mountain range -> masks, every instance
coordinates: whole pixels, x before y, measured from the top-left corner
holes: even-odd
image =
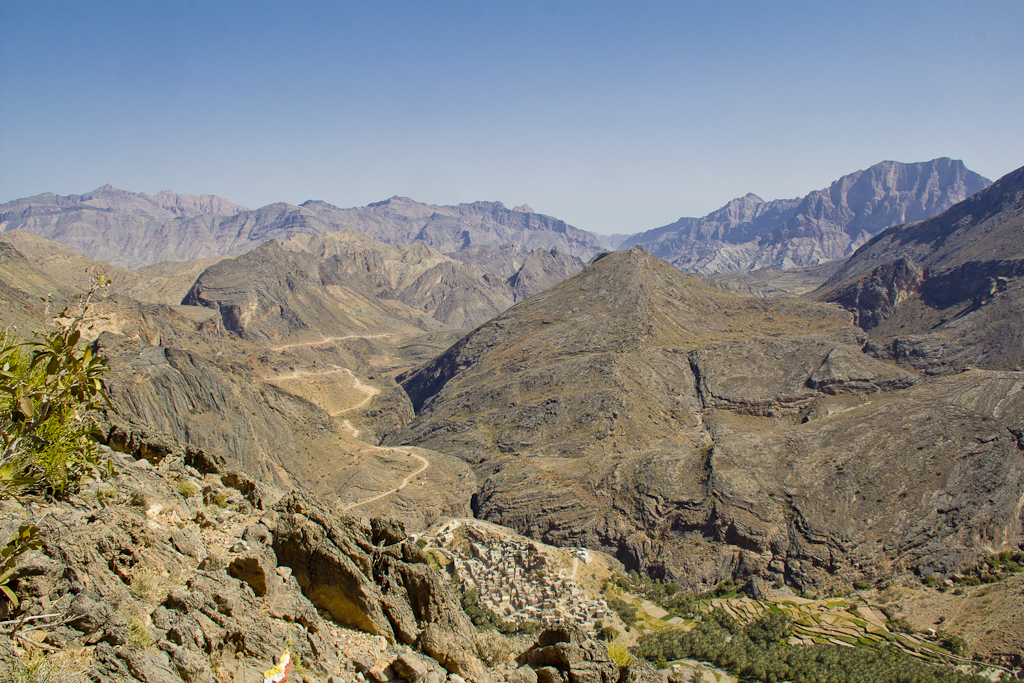
[[[181,303],[216,309],[225,327],[245,337],[260,335],[277,341],[294,336],[383,333],[408,328],[427,330],[476,327],[519,301],[560,281],[584,268],[581,259],[542,249],[526,252],[515,248],[495,250],[501,257],[494,268],[518,266],[507,278],[487,272],[475,264],[453,259],[416,240],[410,248],[403,244],[385,245],[353,230],[312,235],[298,234],[280,244],[273,240],[234,259],[226,259],[203,271]]]
[[[708,276],[687,272],[642,245],[604,254],[593,236],[520,206],[510,210],[491,202],[436,208],[399,198],[352,210],[311,202],[251,210],[208,195],[150,197],[108,188],[73,198],[46,196],[6,204],[0,233],[0,323],[45,330],[54,312],[72,307],[89,287],[89,271],[107,272],[109,289],[94,294],[84,336],[111,363],[104,381],[111,403],[97,431],[104,446],[124,454],[126,487],[152,473],[211,488],[174,530],[168,510],[153,512],[149,493],[123,494],[115,512],[89,511],[89,516],[168,537],[214,510],[226,484],[260,507],[267,486],[290,494],[240,539],[273,538],[278,559],[303,568],[291,587],[342,624],[351,610],[289,544],[307,531],[317,553],[344,536],[332,520],[346,512],[399,519],[412,533],[448,518],[474,516],[553,544],[608,552],[626,570],[677,583],[688,593],[713,589],[728,580],[775,586],[814,597],[848,593],[859,585],[894,593],[930,582],[960,581],[994,553],[1024,550],[1024,168],[989,184],[949,159],[913,165],[886,162],[802,200],[764,203],[751,195],[689,225],[678,243],[665,231],[651,239],[665,246],[754,245],[745,267],[823,257],[828,244],[851,254],[823,264]],[[969,627],[958,595],[935,591],[944,628],[965,638],[966,652],[1010,662],[1024,635],[1011,606],[986,603],[997,634]],[[360,537],[391,539],[381,551],[414,560],[423,586],[431,569],[393,521],[337,521]],[[127,254],[132,271],[46,240],[37,231]],[[232,579],[258,587],[258,567],[231,550]],[[398,575],[381,578],[381,591],[393,615],[416,595],[390,591]],[[364,626],[424,648],[414,625]],[[212,249],[208,261],[149,262],[188,250]],[[146,616],[164,634],[168,608],[153,605]],[[211,557],[197,586],[228,563]],[[23,513],[0,507],[5,532]],[[985,602],[985,585],[962,599]]]
[[[653,254],[688,272],[711,273],[727,271],[746,271],[762,268],[784,269],[815,264],[848,256],[878,232],[893,225],[930,218],[989,185],[990,181],[966,168],[961,161],[941,158],[927,162],[910,164],[887,161],[842,177],[828,187],[800,198],[765,201],[751,193],[734,200],[703,218],[682,218],[672,224],[631,236],[618,244],[620,250],[640,245]]]
[[[299,206],[278,202],[253,211],[216,196],[177,195],[168,191],[152,196],[127,192],[107,185],[84,195],[57,196],[50,193],[13,201],[0,206],[0,231],[26,230],[91,257],[129,269],[162,261],[177,261],[240,255],[272,239],[282,241],[297,234],[316,234],[354,229],[385,243],[420,241],[442,252],[456,252],[472,246],[494,247],[514,243],[525,249],[551,249],[587,260],[602,250],[595,236],[553,218],[532,212],[526,205],[510,211],[499,202],[481,202],[442,207],[418,203],[399,196],[364,207],[342,209],[321,201],[308,201]]]
[[[845,257],[878,232],[895,224],[929,218],[990,184],[988,180],[966,168],[961,161],[943,158],[911,164],[887,161],[842,177],[826,188],[797,199],[765,201],[750,193],[701,218],[682,218],[672,224],[632,235],[596,236],[522,205],[510,210],[499,202],[476,202],[454,206],[433,206],[399,196],[362,207],[342,209],[322,201],[310,200],[298,206],[278,202],[253,211],[214,195],[179,195],[166,190],[154,196],[120,190],[107,185],[84,195],[57,196],[49,193],[0,204],[0,231],[24,230],[66,245],[78,253],[128,269],[163,261],[180,261],[240,255],[272,239],[283,241],[294,235],[356,230],[386,244],[422,242],[440,252],[474,262],[495,275],[496,257],[502,246],[514,245],[523,251],[552,250],[588,261],[604,249],[640,246],[687,272],[747,271],[759,268],[793,268]],[[498,268],[519,268],[521,260]]]
[[[891,576],[896,562],[925,574],[951,571],[978,547],[1024,541],[1017,504],[1024,493],[1024,459],[1011,432],[1019,417],[1017,375],[984,370],[925,383],[914,371],[883,362],[862,351],[866,336],[839,309],[793,298],[767,299],[721,293],[636,247],[603,258],[578,275],[520,304],[473,332],[428,365],[399,377],[418,418],[385,442],[413,444],[457,455],[473,465],[481,488],[473,503],[476,514],[552,543],[601,548],[632,567],[694,587],[718,583],[737,571],[761,572],[765,579],[830,590],[835,583]],[[1014,396],[997,409],[988,396]],[[936,496],[952,503],[936,509]]]

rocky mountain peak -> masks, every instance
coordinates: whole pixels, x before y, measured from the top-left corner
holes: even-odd
[[[748,271],[760,268],[789,268],[815,264],[849,255],[872,236],[890,226],[905,222],[922,220],[939,213],[990,184],[988,180],[966,168],[962,161],[942,157],[926,162],[908,164],[886,160],[869,168],[846,175],[824,188],[797,199],[764,201],[752,193],[733,200],[720,209],[702,218],[683,218],[673,224],[633,236],[621,244],[620,249],[641,243],[653,253],[685,271],[707,274],[726,271]]]
[[[993,476],[1012,483],[997,514],[1001,528],[1018,540],[1019,458],[1015,441],[1007,437],[990,455],[962,462],[962,445],[990,426],[963,411],[952,384],[923,385],[919,375],[863,353],[865,335],[842,310],[804,300],[739,296],[713,289],[703,277],[687,275],[638,247],[605,255],[572,278],[523,302],[474,331],[427,365],[398,377],[416,412],[416,419],[385,442],[446,450],[474,465],[480,486],[473,508],[477,515],[549,541],[605,549],[639,570],[680,566],[679,580],[708,586],[720,581],[722,562],[762,573],[771,581],[796,567],[826,584],[870,550],[878,563],[911,562],[924,574],[987,551],[956,527],[922,525],[935,511],[916,490],[896,500],[903,486],[944,486],[957,499],[982,495],[957,469],[967,467],[988,483]],[[922,423],[910,405],[938,411],[951,446],[927,462],[917,453],[936,444],[935,425]],[[1007,382],[1011,378],[994,374],[958,382]],[[969,524],[989,525],[988,512],[979,512]],[[861,453],[887,453],[867,465]],[[858,490],[885,491],[865,500]]]
[[[411,204],[416,204],[416,201],[404,196],[395,195],[387,199],[381,201],[368,204],[367,207],[382,207],[394,205]]]
[[[1023,294],[1019,281],[1024,272],[1024,168],[1020,168],[935,217],[889,228],[862,246],[819,290],[818,297],[838,303],[854,314],[857,324],[870,333],[872,346],[881,357],[899,359],[936,375],[978,366],[1013,369],[1024,366],[1019,319]]]
[[[310,199],[303,202],[298,206],[305,208],[315,208],[319,209],[330,208],[338,208],[322,200],[314,200]]]
[[[512,210],[525,213],[535,213],[533,209],[527,204],[523,204],[513,208]]]

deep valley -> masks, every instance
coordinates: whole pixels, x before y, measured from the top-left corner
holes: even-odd
[[[29,522],[41,528],[38,547],[25,551],[3,581],[23,598],[2,603],[13,650],[27,637],[45,654],[75,651],[94,681],[256,681],[286,649],[303,660],[304,680],[433,683],[635,683],[661,680],[655,668],[699,671],[690,656],[668,657],[683,634],[730,627],[738,643],[774,613],[787,624],[777,646],[890,653],[955,676],[1018,674],[1024,666],[1021,577],[1024,538],[1024,168],[991,182],[949,158],[918,164],[883,162],[799,199],[766,202],[748,194],[711,215],[623,237],[620,250],[604,251],[597,236],[528,209],[489,201],[441,208],[398,197],[350,210],[315,201],[250,210],[214,195],[136,194],[106,186],[86,195],[41,195],[0,205],[0,314],[10,345],[81,315],[79,352],[108,359],[94,437],[119,474],[89,474],[72,496],[25,483],[24,496],[0,496],[0,529],[5,540]],[[4,435],[32,412],[10,397],[4,405]],[[13,481],[19,444],[7,440],[3,481]]]

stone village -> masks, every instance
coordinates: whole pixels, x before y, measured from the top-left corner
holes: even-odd
[[[452,519],[431,533],[419,536],[427,543],[425,550],[444,553],[450,561],[444,568],[457,579],[463,592],[474,589],[478,592],[479,602],[504,620],[541,622],[546,625],[561,623],[577,626],[589,632],[599,627],[598,622],[608,626],[616,616],[603,598],[592,599],[573,579],[578,564],[590,562],[589,551],[581,548],[573,550],[572,573],[565,577],[553,566],[549,553],[553,550],[529,540],[511,537],[475,520]]]

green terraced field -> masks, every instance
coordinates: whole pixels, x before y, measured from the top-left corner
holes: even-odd
[[[919,634],[911,635],[891,630],[887,619],[882,612],[863,600],[831,598],[817,601],[784,599],[775,601],[760,601],[736,593],[736,595],[697,601],[696,612],[707,613],[719,608],[742,623],[752,622],[768,611],[788,614],[793,621],[791,643],[804,643],[833,644],[842,646],[876,648],[882,645],[895,646],[912,656],[929,661],[949,661],[951,653],[936,643]],[[678,626],[668,623],[672,615],[656,619],[641,610],[636,627],[641,632],[659,632],[676,628],[687,631],[693,628],[694,622],[688,619]]]

